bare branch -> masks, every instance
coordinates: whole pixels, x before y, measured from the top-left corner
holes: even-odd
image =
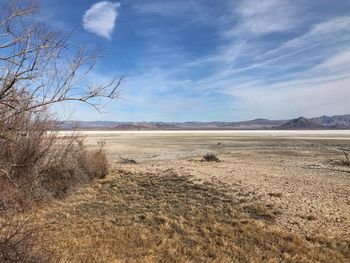
[[[84,48],[74,45],[69,42],[72,32],[53,32],[43,24],[32,18],[39,6],[33,1],[24,1],[8,0],[5,11],[0,14],[0,33],[2,37],[0,44],[0,126],[24,112],[33,112],[41,108],[66,101],[74,101],[87,104],[99,111],[102,106],[96,103],[96,99],[118,99],[120,95],[120,89],[126,77],[115,78],[109,83],[89,83],[88,79],[89,73],[94,69],[97,54],[89,52]]]

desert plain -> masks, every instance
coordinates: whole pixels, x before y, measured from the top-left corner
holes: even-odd
[[[350,131],[314,131],[95,131],[80,132],[89,148],[97,147],[99,141],[103,141],[111,163],[111,173],[105,178],[76,189],[63,200],[54,201],[50,206],[41,208],[37,219],[50,226],[50,248],[58,253],[62,262],[350,262],[350,169],[341,148],[350,148]],[[202,157],[207,154],[213,154],[219,158],[218,162],[205,162]]]

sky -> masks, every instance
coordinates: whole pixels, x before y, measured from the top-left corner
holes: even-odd
[[[116,76],[127,75],[121,91],[121,99],[114,101],[106,101],[102,114],[85,105],[66,105],[56,108],[62,118],[90,121],[102,120],[119,121],[235,121],[259,118],[288,119],[302,116],[309,117],[350,113],[350,1],[343,0],[138,0],[104,1],[82,0],[39,0],[41,7],[40,13],[53,29],[75,30],[71,41],[78,45],[103,47],[95,68],[89,77],[98,82],[107,81]]]

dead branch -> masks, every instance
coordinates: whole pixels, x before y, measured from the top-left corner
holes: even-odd
[[[83,103],[87,104],[99,111],[103,105],[99,103],[99,99],[118,99],[120,95],[120,89],[125,77],[115,78],[109,83],[93,83],[88,79],[89,73],[93,70],[97,56],[95,52],[90,51],[83,47],[78,47],[68,42],[73,32],[54,32],[42,23],[32,17],[38,9],[38,4],[28,0],[24,1],[8,0],[0,15],[0,129],[13,129],[15,125],[9,126],[9,122],[14,125],[13,120],[24,112],[37,112],[42,108],[67,101]]]
[[[137,164],[137,162],[133,159],[123,158],[120,154],[119,157],[121,159],[122,163],[131,164]]]
[[[350,165],[350,160],[349,156],[350,152],[350,149],[340,148],[340,149],[343,153],[345,157],[346,161],[346,163],[349,167]]]

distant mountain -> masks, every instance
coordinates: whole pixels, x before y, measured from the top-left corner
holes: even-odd
[[[248,121],[235,122],[227,123],[223,124],[224,127],[239,128],[245,129],[248,128],[270,128],[284,124],[288,120],[271,120],[259,118],[260,119],[256,119]]]
[[[165,123],[123,123],[125,124],[120,124],[113,127],[112,129],[115,130],[165,130],[169,129],[169,130],[178,128],[176,126],[176,125]]]
[[[83,130],[237,130],[278,129],[350,129],[350,113],[349,115],[327,116],[323,116],[309,119],[304,117],[291,120],[270,120],[261,118],[247,121],[233,122],[122,122],[100,121],[71,121],[59,123],[59,130],[66,130],[78,129]]]
[[[336,116],[324,116],[308,119],[304,117],[300,117],[296,119],[291,120],[279,126],[278,129],[350,129],[350,115],[338,115]]]
[[[114,122],[96,121],[98,122],[90,121],[72,121],[59,123],[59,130],[70,130],[74,129],[87,130],[228,130],[251,129],[251,130],[258,129],[266,129],[276,127],[286,122],[286,120],[276,120],[258,119],[249,121],[233,122]]]
[[[177,126],[169,123],[155,122],[123,122],[101,121],[69,121],[65,122],[60,122],[58,125],[60,130],[71,130],[75,129],[84,130],[149,130],[176,129]]]
[[[124,123],[122,122],[102,121],[62,121],[64,122],[59,122],[59,128],[63,130],[82,129],[82,130],[97,129],[110,129],[114,126],[119,125]]]
[[[303,117],[299,117],[299,118],[291,120],[277,127],[280,129],[315,129],[322,128],[322,125],[320,125],[316,123],[309,119]]]
[[[328,117],[330,116],[323,116],[311,119],[313,122],[324,127],[343,127],[345,128],[350,127],[350,114],[346,115],[339,115]]]

